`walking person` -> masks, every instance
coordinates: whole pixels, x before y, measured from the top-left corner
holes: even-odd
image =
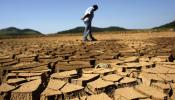
[[[94,13],[98,8],[98,6],[97,5],[93,5],[93,6],[88,8],[85,12],[84,16],[81,18],[83,21],[85,25],[85,27],[83,35],[83,41],[96,41],[96,40],[92,35],[91,27],[93,16],[94,18]],[[88,35],[89,35],[90,40],[87,39]]]

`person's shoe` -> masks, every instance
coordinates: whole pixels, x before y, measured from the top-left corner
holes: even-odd
[[[98,40],[94,38],[90,41],[96,41]]]

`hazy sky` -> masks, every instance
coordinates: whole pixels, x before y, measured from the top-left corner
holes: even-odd
[[[0,0],[0,29],[12,26],[20,28],[29,28],[37,30],[44,33],[52,33],[67,29],[70,29],[75,27],[84,25],[80,19],[86,9],[90,6],[94,4],[99,4],[99,10],[95,13],[95,17],[93,21],[93,26],[102,27],[114,26],[118,26],[126,28],[149,28],[161,25],[171,21],[175,20],[175,0]]]

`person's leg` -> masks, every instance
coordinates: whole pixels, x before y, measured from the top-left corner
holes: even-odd
[[[89,29],[89,37],[91,41],[94,41],[97,40],[93,37],[92,32],[91,24],[90,22]]]
[[[87,41],[88,39],[87,40],[88,32],[88,24],[85,22],[84,21],[85,27],[83,35],[83,41]]]

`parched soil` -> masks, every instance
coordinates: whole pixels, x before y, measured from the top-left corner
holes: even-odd
[[[82,36],[78,35],[61,35],[53,37],[20,38],[18,39],[1,39],[0,42],[0,100],[23,100],[24,98],[30,100],[68,100],[72,99],[79,100],[89,100],[93,98],[99,99],[112,100],[150,99],[155,100],[175,100],[175,41],[175,32],[143,33],[105,33],[95,33],[94,36],[99,41],[87,42],[81,42]]]

